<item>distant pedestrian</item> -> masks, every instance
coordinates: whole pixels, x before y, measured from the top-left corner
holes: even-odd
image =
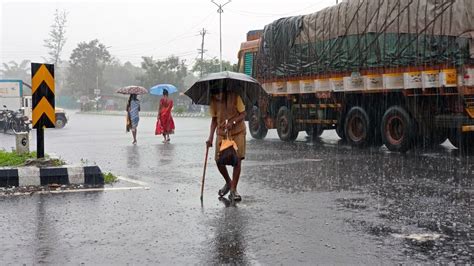
[[[156,135],[162,134],[164,139],[163,143],[170,143],[170,134],[174,134],[175,126],[172,116],[173,100],[168,97],[168,92],[165,88],[163,91],[163,96],[160,101],[158,109],[158,113],[157,124],[155,132]]]
[[[210,134],[208,140],[206,141],[207,147],[212,147],[212,143],[214,138],[214,133],[217,132],[215,152],[215,158],[219,171],[225,180],[226,184],[218,191],[218,196],[223,197],[230,191],[229,200],[240,201],[241,197],[237,191],[237,186],[239,181],[241,170],[241,162],[245,159],[246,145],[246,141],[245,110],[245,106],[240,96],[233,92],[221,88],[217,90],[211,90],[210,113],[212,117],[210,129]],[[236,153],[238,158],[231,164],[234,166],[232,180],[230,177],[226,167],[230,163],[221,161],[221,157],[220,147],[224,139],[230,139],[234,141],[237,147]]]
[[[136,136],[137,134],[137,129],[139,121],[140,103],[138,99],[136,94],[131,94],[128,101],[127,106],[127,132],[131,130],[132,132],[133,140],[132,144],[136,144],[137,142]]]

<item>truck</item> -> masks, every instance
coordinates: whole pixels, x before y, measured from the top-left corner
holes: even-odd
[[[23,114],[29,117],[30,121],[32,120],[32,96],[25,96],[24,91],[25,87],[31,89],[31,86],[21,80],[9,79],[0,79],[0,107],[6,106],[10,110],[21,110]],[[61,108],[55,108],[56,120],[56,128],[63,128],[68,121],[65,110]]]
[[[265,26],[263,30],[248,31],[246,42],[242,42],[238,55],[238,71],[255,77],[269,95],[259,99],[256,105],[248,108],[249,131],[253,138],[263,139],[269,129],[276,129],[281,141],[294,141],[302,130],[312,137],[319,137],[324,130],[333,129],[342,140],[355,147],[380,146],[384,144],[390,151],[404,152],[417,147],[430,147],[441,144],[448,139],[456,147],[462,150],[474,150],[474,0],[413,0],[397,1],[375,0],[348,0],[311,14],[282,18]]]

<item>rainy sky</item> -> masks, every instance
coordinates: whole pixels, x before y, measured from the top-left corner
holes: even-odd
[[[205,28],[208,32],[205,39],[206,58],[219,57],[219,17],[216,6],[209,0],[197,0],[191,1],[177,0],[119,1],[115,0],[87,1],[62,0],[58,1],[32,0],[26,1],[0,0],[0,62],[28,60],[39,61],[48,55],[43,40],[48,37],[50,26],[53,22],[53,15],[56,9],[68,11],[67,40],[61,60],[68,60],[71,52],[79,42],[97,39],[108,47],[111,54],[123,63],[129,61],[138,66],[142,56],[152,56],[156,59],[161,59],[173,54],[185,59],[188,64],[192,64],[197,57],[201,42],[200,29]],[[233,63],[237,62],[237,53],[241,42],[245,40],[247,31],[254,29],[261,29],[265,25],[281,17],[310,13],[335,4],[336,0],[261,0],[234,0],[224,7],[222,17],[223,43],[223,59]],[[218,3],[225,3],[225,0],[214,0]]]

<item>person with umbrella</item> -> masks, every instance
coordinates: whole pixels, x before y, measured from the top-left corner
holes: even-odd
[[[241,197],[237,191],[237,187],[240,177],[242,160],[245,160],[246,144],[246,127],[244,122],[246,113],[244,104],[241,97],[237,94],[225,88],[225,82],[218,82],[217,89],[211,90],[210,113],[212,117],[210,129],[210,134],[206,144],[208,148],[212,146],[215,132],[217,134],[215,152],[215,158],[218,169],[226,183],[217,193],[221,198],[230,192],[229,199],[236,201],[240,201]],[[223,139],[229,137],[237,144],[237,160],[233,168],[232,180],[230,177],[225,164],[220,161],[220,146]]]
[[[137,129],[139,121],[140,103],[138,99],[136,94],[131,94],[128,100],[127,107],[128,118],[127,125],[127,131],[131,130],[133,138],[133,140],[132,144],[136,144],[137,142],[136,135],[137,137]]]
[[[217,133],[215,152],[215,158],[218,168],[226,183],[218,192],[218,196],[222,197],[230,192],[229,199],[235,201],[240,201],[241,197],[237,191],[237,187],[240,177],[242,162],[245,158],[246,148],[246,128],[245,123],[246,109],[245,105],[252,106],[260,99],[268,96],[261,86],[258,81],[251,77],[242,73],[225,71],[223,72],[213,73],[209,74],[195,82],[185,93],[195,104],[208,105],[210,106],[211,121],[209,137],[206,142],[206,157],[205,161],[201,187],[201,201],[203,196],[205,174],[206,170],[208,149],[213,146],[214,134]],[[231,179],[227,170],[226,165],[233,165],[233,174]]]
[[[155,134],[158,135],[162,134],[164,138],[163,143],[169,143],[170,139],[169,135],[174,134],[175,126],[174,121],[171,114],[173,106],[173,100],[168,97],[169,93],[167,89],[163,89],[162,93],[163,97],[160,100],[158,111],[158,119]]]
[[[137,137],[137,128],[139,120],[140,103],[137,97],[138,94],[145,94],[149,92],[146,89],[140,86],[127,86],[117,90],[117,93],[126,94],[130,95],[128,100],[126,109],[127,113],[127,117],[126,130],[127,132],[132,131],[133,140],[132,145],[137,143],[136,135]]]

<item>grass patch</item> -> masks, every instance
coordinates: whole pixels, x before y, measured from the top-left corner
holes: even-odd
[[[19,166],[24,165],[27,160],[30,159],[35,159],[37,155],[36,156],[36,152],[24,153],[26,154],[19,155],[15,152],[9,152],[2,150],[0,150],[0,167],[15,166]]]
[[[24,166],[27,161],[32,159],[36,159],[38,153],[34,152],[27,153],[20,155],[17,154],[16,151],[8,152],[4,150],[0,150],[0,167],[11,167]],[[66,163],[64,160],[56,158],[52,159],[50,159],[50,156],[46,154],[45,158],[50,160],[48,161],[47,166],[54,166],[56,167],[65,165]]]
[[[104,174],[104,180],[105,184],[111,184],[115,182],[117,182],[118,178],[118,177],[113,174],[109,172]]]
[[[57,167],[61,166],[66,165],[66,162],[65,161],[61,159],[55,159],[57,158],[51,160],[53,166]]]

